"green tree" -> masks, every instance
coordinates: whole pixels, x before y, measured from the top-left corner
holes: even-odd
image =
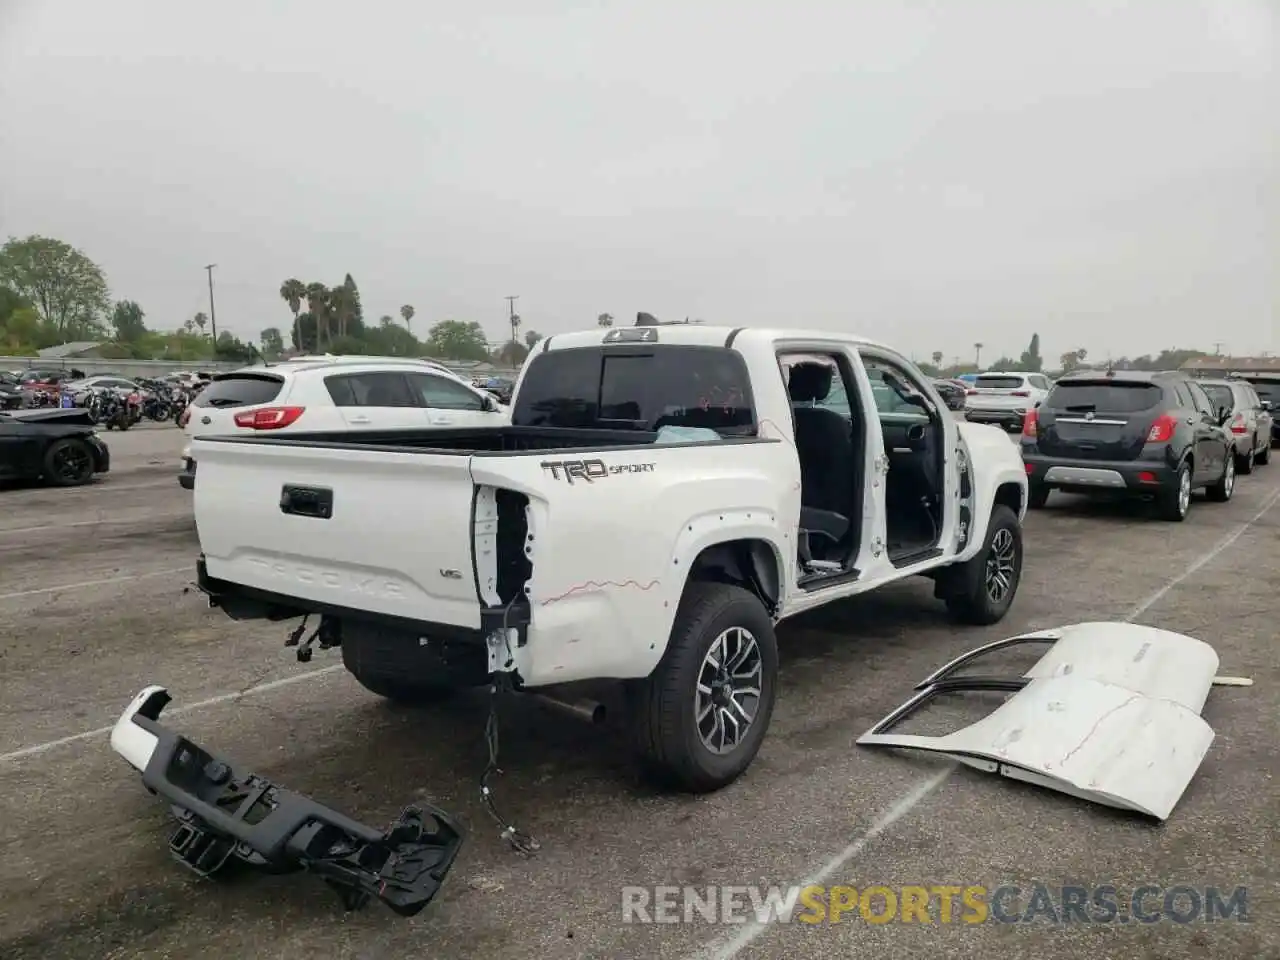
[[[20,239],[12,238],[0,248],[0,282],[32,304],[45,324],[64,342],[93,335],[101,331],[101,319],[109,308],[109,293],[105,276],[100,267],[80,251],[61,241],[36,235]]]
[[[130,300],[123,300],[116,303],[111,314],[111,324],[115,334],[116,342],[130,344],[140,342],[147,332],[144,320],[145,315],[139,304]]]
[[[15,312],[20,309],[28,309],[33,308],[33,304],[15,291],[6,286],[0,286],[0,326],[4,325],[5,321]]]
[[[528,356],[528,348],[513,339],[505,343],[494,353],[492,360],[499,365],[510,367],[519,367]]]
[[[406,328],[410,333],[412,332],[411,323],[416,311],[411,304],[406,304],[401,307],[399,312],[405,323]]]
[[[208,323],[208,317],[204,312],[199,312],[194,315],[191,321],[194,327],[198,328],[200,336],[204,336],[204,330]]]
[[[342,288],[345,292],[345,299],[350,309],[347,332],[352,336],[358,337],[364,334],[365,324],[361,300],[358,288],[350,273],[345,276]]]
[[[305,293],[308,307],[308,312],[313,319],[315,327],[314,342],[314,349],[319,351],[330,337],[329,311],[329,300],[330,292],[324,284],[316,282],[307,284]]]
[[[327,303],[330,317],[334,328],[330,332],[331,336],[337,333],[335,338],[340,340],[348,338],[352,321],[355,315],[356,303],[353,298],[352,291],[343,284],[330,290]]]
[[[536,343],[543,339],[541,334],[536,331],[530,330],[525,333],[524,339],[526,346],[530,351]]]
[[[606,328],[611,327],[613,324],[614,318],[609,313],[601,313],[598,317],[597,322],[598,326]]]
[[[487,360],[489,355],[484,331],[479,323],[448,320],[437,322],[429,331],[426,343],[427,351],[433,356],[444,359],[463,360]]]
[[[281,297],[287,304],[293,316],[292,339],[296,349],[299,343],[298,319],[302,302],[306,294],[306,287],[298,280],[293,277],[282,282],[279,293]]]
[[[279,358],[284,352],[285,348],[281,331],[275,327],[270,327],[262,330],[259,338],[263,354],[270,359]]]
[[[1040,338],[1038,333],[1034,333],[1027,349],[1021,356],[1021,369],[1030,372],[1040,373],[1043,368],[1043,359],[1040,353]]]
[[[934,351],[931,356],[933,366],[936,368],[941,369],[944,357],[943,351]]]
[[[214,351],[214,355],[217,359],[234,361],[249,364],[259,359],[252,345],[244,343],[227,331],[223,331],[218,336]]]
[[[8,316],[0,320],[0,340],[6,344],[6,352],[14,355],[34,351],[40,342],[41,320],[35,309],[31,307],[22,307],[12,311]]]

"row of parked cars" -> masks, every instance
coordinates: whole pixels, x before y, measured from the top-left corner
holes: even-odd
[[[1040,374],[990,373],[977,376],[966,399],[965,415],[968,420],[1020,428],[1022,452],[1029,483],[1029,505],[1042,508],[1053,491],[1134,496],[1153,501],[1162,517],[1175,521],[1184,520],[1191,508],[1193,491],[1204,490],[1210,500],[1230,500],[1238,477],[1270,462],[1272,445],[1280,442],[1280,426],[1271,410],[1280,390],[1280,376],[1273,374],[1239,374],[1220,379],[1197,379],[1177,371],[1157,372],[1111,370],[1071,373],[1052,383]]]

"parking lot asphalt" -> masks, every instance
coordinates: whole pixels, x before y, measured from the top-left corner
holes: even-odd
[[[395,708],[359,688],[327,651],[303,667],[282,644],[289,625],[235,624],[187,591],[198,548],[189,495],[175,483],[180,436],[171,426],[111,435],[113,472],[86,489],[0,489],[0,899],[0,956],[7,958],[191,957],[708,958],[874,958],[941,953],[953,957],[1280,957],[1275,737],[1280,705],[1275,606],[1280,584],[1280,466],[1265,467],[1240,481],[1232,503],[1196,502],[1183,525],[1141,518],[1130,508],[1059,497],[1027,518],[1025,575],[1010,617],[990,629],[953,627],[923,579],[829,608],[779,628],[783,681],[771,731],[752,770],[729,789],[701,798],[660,795],[638,777],[616,729],[586,726],[522,700],[504,707],[501,774],[493,783],[499,808],[542,846],[532,859],[510,851],[479,801],[478,778],[485,762],[483,695],[432,709]],[[966,649],[1028,629],[1132,616],[1139,622],[1197,635],[1219,651],[1222,673],[1253,678],[1253,686],[1214,688],[1204,713],[1218,738],[1171,819],[1161,825],[917,755],[859,748],[853,741],[935,668]],[[348,914],[318,880],[302,875],[202,882],[169,859],[166,811],[108,746],[104,731],[139,688],[164,683],[174,697],[166,721],[211,749],[371,824],[388,823],[406,802],[432,802],[457,815],[469,831],[465,847],[439,898],[414,920],[399,919],[378,905]],[[868,923],[852,912],[841,923],[745,925],[623,923],[623,886],[801,884],[810,881],[856,887],[1053,885],[1247,887],[1247,921],[1131,923]],[[930,733],[983,712],[972,704],[935,708],[916,725]]]

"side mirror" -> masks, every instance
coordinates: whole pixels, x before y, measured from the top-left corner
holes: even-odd
[[[1260,409],[1265,412],[1272,410],[1272,405],[1271,401],[1267,400],[1260,400]]]
[[[495,400],[492,396],[485,396],[483,399],[483,410],[486,412],[496,412],[497,408],[497,404]]]

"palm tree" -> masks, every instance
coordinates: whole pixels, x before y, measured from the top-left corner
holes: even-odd
[[[525,333],[524,339],[527,347],[531,350],[538,341],[542,339],[542,335],[536,331],[530,330]]]
[[[329,294],[328,300],[331,316],[336,322],[338,338],[347,336],[350,319],[354,316],[354,302],[349,288],[344,285],[332,289]]]
[[[984,344],[980,342],[974,344],[975,352],[975,366],[980,370],[981,368],[980,357]]]
[[[607,328],[612,326],[614,318],[609,313],[601,313],[597,319],[598,326]]]
[[[940,369],[943,363],[944,355],[942,351],[934,351],[931,356],[932,361],[934,366]]]
[[[279,292],[281,297],[288,305],[293,315],[293,341],[298,343],[298,317],[303,299],[306,293],[306,288],[300,281],[294,278],[290,278],[283,282]]]
[[[199,328],[201,335],[203,335],[205,327],[208,321],[207,315],[202,312],[198,312],[194,317],[193,320],[194,325]]]
[[[314,349],[318,352],[328,333],[328,303],[330,292],[323,283],[314,282],[306,285],[305,292],[309,311],[313,318],[315,326],[315,342]]]
[[[400,314],[405,323],[407,331],[411,333],[411,322],[416,312],[413,306],[409,304],[405,304],[400,309]]]

